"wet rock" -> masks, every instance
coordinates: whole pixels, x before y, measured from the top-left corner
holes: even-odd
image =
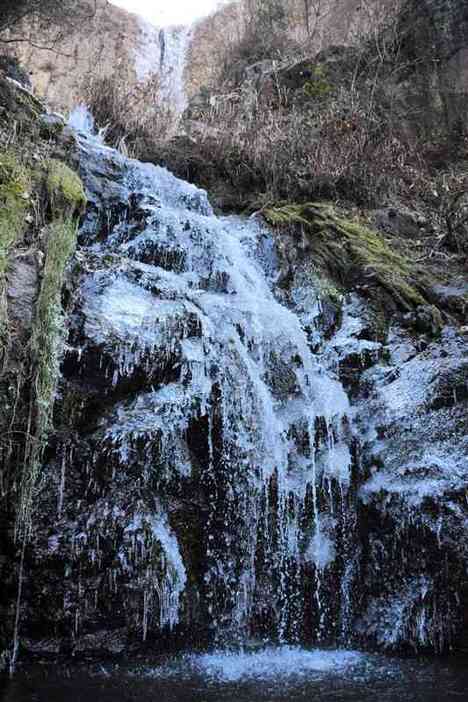
[[[445,309],[459,316],[461,320],[466,321],[468,313],[468,283],[463,280],[457,280],[449,285],[437,284],[433,287],[433,291],[440,306]]]
[[[466,339],[453,327],[437,328],[441,338],[432,338],[434,319],[418,308],[404,329],[361,296],[335,288],[325,274],[319,275],[305,242],[284,237],[280,245],[257,218],[215,218],[204,193],[161,168],[132,162],[93,140],[78,136],[74,148],[90,198],[69,293],[72,309],[54,432],[43,458],[32,542],[27,551],[22,633],[27,649],[83,655],[121,654],[148,645],[160,647],[205,641],[221,645],[244,639],[251,630],[260,638],[364,644],[393,650],[444,651],[461,641],[467,553],[467,444]],[[31,293],[19,290],[13,300]],[[280,275],[285,260],[288,276]]]
[[[66,125],[66,121],[64,117],[57,113],[47,113],[41,116],[39,124],[40,125],[41,135],[45,138],[50,137],[55,138],[62,133]]]
[[[373,220],[376,227],[389,234],[397,236],[402,238],[415,239],[421,236],[421,231],[426,227],[427,223],[425,219],[419,214],[403,206],[393,206],[380,210],[376,211],[373,216]]]
[[[403,320],[404,325],[413,329],[417,332],[423,334],[427,334],[433,337],[439,336],[443,328],[443,322],[442,317],[438,309],[432,306],[419,306],[413,311],[404,315]]]
[[[463,351],[464,342],[454,329],[444,329],[440,342],[432,342],[421,350],[416,341],[393,331],[387,345],[387,369],[379,365],[366,371],[360,382],[362,398],[356,402],[358,421],[366,438],[363,447],[363,463],[370,471],[370,476],[360,489],[363,522],[371,525],[365,539],[363,567],[368,588],[368,611],[362,620],[362,633],[387,648],[442,649],[462,637],[461,594],[463,590],[467,515],[464,495],[468,481],[468,443],[465,430],[468,420],[468,406],[466,386],[467,368]],[[446,569],[447,561],[451,563],[449,576]]]
[[[37,498],[38,521],[28,562],[28,591],[24,617],[25,635],[48,631],[54,621],[54,638],[61,652],[87,653],[121,649],[125,637],[114,640],[112,631],[126,632],[127,638],[140,646],[147,640],[163,646],[180,636],[191,642],[196,631],[206,640],[232,640],[249,626],[259,626],[264,637],[284,628],[293,631],[306,601],[309,639],[315,638],[322,602],[312,596],[318,567],[328,571],[321,577],[327,631],[338,636],[339,626],[331,605],[352,543],[342,536],[354,530],[353,506],[348,496],[352,458],[347,399],[339,382],[316,361],[297,315],[274,298],[269,281],[277,272],[272,242],[260,219],[215,218],[204,193],[159,168],[131,162],[91,140],[78,137],[81,172],[91,201],[81,234],[83,244],[74,273],[73,306],[56,427],[42,471],[45,488]],[[306,468],[312,455],[324,483],[312,500],[314,472]],[[320,551],[321,537],[309,526],[321,513],[326,552]],[[315,290],[296,303],[305,311],[311,298],[319,308]],[[304,551],[307,555],[307,576],[299,578]],[[314,313],[306,325],[312,335]],[[344,628],[351,618],[344,614]]]
[[[101,631],[95,634],[90,634],[78,638],[73,647],[73,652],[75,655],[92,654],[96,654],[101,657],[103,654],[116,655],[124,653],[128,648],[129,644],[128,639],[128,633],[126,629],[117,629],[119,630]]]
[[[30,331],[34,315],[34,306],[37,299],[39,288],[39,273],[42,266],[38,256],[33,254],[26,254],[15,258],[11,265],[8,277],[8,298],[9,314],[15,323],[15,330],[20,333],[26,334]]]

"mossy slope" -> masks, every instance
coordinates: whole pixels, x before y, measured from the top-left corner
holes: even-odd
[[[367,286],[381,289],[392,299],[401,310],[410,311],[416,307],[429,304],[424,294],[424,283],[416,279],[415,269],[410,260],[392,248],[382,235],[359,222],[342,217],[335,212],[332,206],[324,203],[288,204],[281,204],[267,208],[263,212],[265,219],[272,225],[280,229],[297,228],[307,236],[308,252],[315,267],[345,289]]]
[[[64,153],[63,145],[49,136],[45,138],[41,129],[43,107],[28,93],[0,78],[0,165],[0,399],[2,403],[0,414],[0,431],[5,439],[0,444],[0,481],[10,492],[14,505],[8,509],[14,514],[16,541],[24,544],[29,538],[33,507],[33,499],[44,449],[49,438],[56,389],[60,374],[60,363],[64,341],[64,311],[62,305],[62,293],[68,264],[75,249],[78,220],[85,208],[86,198],[80,178],[66,163],[55,156]],[[17,279],[15,260],[26,260],[37,281],[37,296],[30,304],[30,322],[22,321],[13,313],[8,293],[13,281],[16,291],[21,290],[21,281]],[[11,125],[14,120],[17,125],[18,136],[12,136]],[[8,507],[0,503],[0,517],[3,508]],[[24,110],[25,100],[31,109]]]
[[[7,150],[0,154],[0,292],[4,285],[9,253],[13,245],[19,238],[23,230],[29,205],[29,194],[31,186],[31,173],[25,166],[21,164],[13,150]]]
[[[66,218],[82,212],[86,205],[86,196],[84,192],[83,185],[78,175],[74,172],[64,163],[55,159],[50,159],[47,164],[47,177],[46,181],[49,200],[52,210],[53,216],[62,218]]]

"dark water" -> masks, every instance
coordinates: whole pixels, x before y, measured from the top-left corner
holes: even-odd
[[[447,700],[468,700],[468,660],[461,658],[440,661],[400,660],[353,652],[307,651],[285,647],[249,654],[217,654],[190,656],[136,665],[110,665],[42,667],[19,673],[13,681],[3,681],[0,697],[4,702],[290,702],[296,701],[319,702],[337,701],[370,702],[443,702]]]

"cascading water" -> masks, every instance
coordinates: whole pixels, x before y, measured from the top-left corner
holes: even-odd
[[[348,420],[348,400],[339,382],[310,350],[317,333],[310,310],[301,322],[301,305],[283,306],[272,291],[278,268],[271,235],[258,218],[215,217],[204,192],[181,181],[162,168],[133,161],[85,137],[80,137],[82,175],[89,192],[90,210],[81,232],[81,276],[64,370],[67,381],[64,404],[74,401],[73,432],[64,430],[57,450],[59,511],[48,546],[51,555],[71,548],[70,573],[76,573],[79,583],[65,587],[64,597],[73,613],[76,637],[98,616],[106,600],[143,639],[167,628],[199,626],[213,642],[227,644],[255,639],[287,642],[346,641],[352,612],[351,581],[355,516],[350,487],[352,437]],[[81,482],[85,487],[87,509],[78,512],[72,491]],[[319,315],[318,296],[309,301]]]
[[[85,135],[88,139],[96,141],[98,143],[103,144],[106,128],[99,130],[96,127],[94,117],[85,103],[78,103],[70,113],[68,120],[68,124],[76,131]]]

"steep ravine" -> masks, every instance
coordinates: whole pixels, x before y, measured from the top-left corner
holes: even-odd
[[[79,170],[89,202],[66,290],[69,336],[65,346],[60,389],[54,411],[54,426],[34,497],[33,530],[26,554],[19,626],[22,654],[111,654],[264,641],[438,652],[461,646],[466,633],[467,495],[468,473],[466,339],[454,325],[446,324],[439,339],[378,317],[364,298],[332,290],[329,281],[317,279],[310,255],[298,256],[286,282],[282,274],[284,246],[260,218],[215,217],[204,192],[155,166],[132,161],[83,134],[77,137],[69,157]]]

